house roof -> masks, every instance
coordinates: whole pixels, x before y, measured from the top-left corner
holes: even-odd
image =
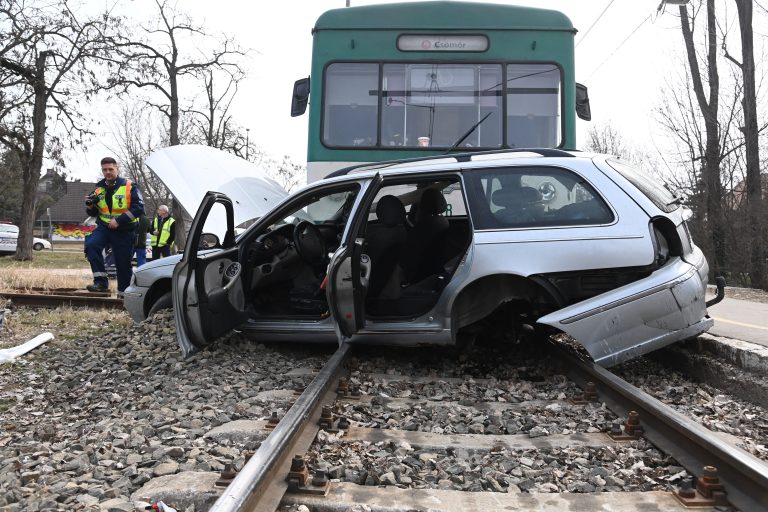
[[[81,223],[88,216],[85,212],[85,197],[94,191],[96,184],[95,182],[76,182],[65,182],[66,191],[58,201],[50,206],[51,220],[61,222],[72,222]],[[48,220],[47,216],[44,212],[37,220]]]

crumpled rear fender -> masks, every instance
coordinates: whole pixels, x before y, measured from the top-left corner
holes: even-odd
[[[608,367],[647,353],[677,341],[695,336],[710,328],[714,322],[707,315],[705,300],[706,283],[702,279],[699,269],[678,257],[673,259],[648,277],[559,310],[539,318],[538,323],[556,328],[568,334],[581,344],[598,364]]]

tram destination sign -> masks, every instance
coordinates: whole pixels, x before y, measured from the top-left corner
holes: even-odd
[[[400,34],[397,40],[397,48],[401,51],[438,52],[482,52],[487,50],[489,46],[488,39],[485,35],[453,35],[431,34]]]

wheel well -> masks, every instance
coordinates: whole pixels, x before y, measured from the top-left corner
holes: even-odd
[[[165,278],[167,279],[160,279],[153,284],[147,293],[147,296],[144,302],[144,315],[147,316],[153,304],[163,295],[171,291],[171,279]]]
[[[461,328],[477,322],[489,316],[503,304],[513,302],[520,304],[527,304],[524,308],[537,317],[547,312],[558,309],[564,305],[562,298],[556,295],[557,291],[552,287],[547,287],[539,279],[505,274],[496,274],[483,277],[463,288],[453,303],[451,315],[454,335]]]

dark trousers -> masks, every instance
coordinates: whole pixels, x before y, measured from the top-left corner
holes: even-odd
[[[161,247],[156,246],[152,246],[152,261],[159,259],[162,257],[170,257],[170,248],[169,244]]]
[[[115,262],[117,277],[118,291],[122,292],[128,287],[132,274],[131,260],[134,247],[134,230],[122,231],[108,229],[106,225],[99,224],[95,230],[88,236],[85,242],[85,250],[86,256],[91,266],[94,284],[99,284],[108,288],[108,277],[106,272],[103,251],[107,246],[111,246]]]

